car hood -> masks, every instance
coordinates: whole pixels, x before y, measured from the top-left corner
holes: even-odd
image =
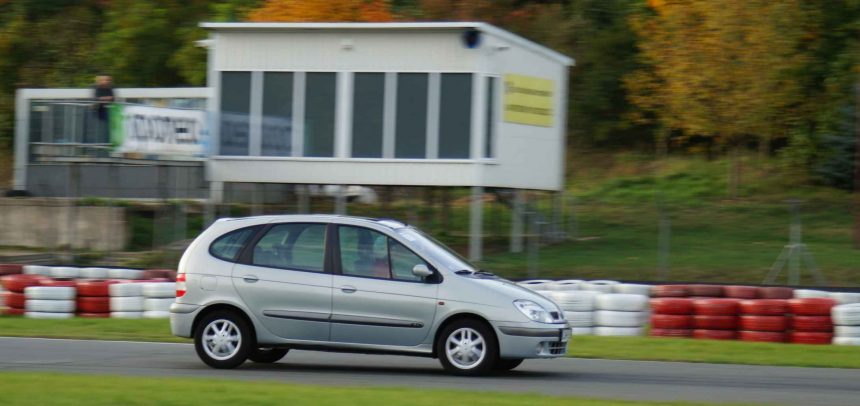
[[[464,276],[465,281],[476,289],[485,290],[486,296],[491,297],[498,301],[497,305],[503,306],[520,299],[529,300],[537,303],[546,309],[552,311],[561,311],[556,304],[547,298],[533,291],[518,285],[510,281],[495,277],[469,276]]]

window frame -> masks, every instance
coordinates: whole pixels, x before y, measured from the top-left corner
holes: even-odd
[[[347,277],[388,281],[406,283],[429,284],[440,284],[444,279],[439,271],[428,261],[405,244],[388,233],[368,227],[348,224],[331,224],[329,230],[333,231],[332,238],[327,239],[331,254],[330,256],[333,274]],[[371,276],[344,274],[342,269],[340,247],[340,227],[346,227],[361,228],[381,234],[386,238],[386,247],[389,271],[390,277],[386,278]],[[422,281],[408,280],[395,278],[391,266],[391,257],[390,244],[389,240],[393,240],[417,257],[422,260],[434,274]]]
[[[263,268],[318,274],[331,274],[332,268],[331,259],[331,248],[332,224],[318,221],[297,221],[295,222],[283,222],[266,224],[245,246],[242,251],[237,262],[244,265]],[[323,260],[323,267],[322,271],[294,268],[290,268],[257,264],[253,263],[253,250],[257,243],[273,228],[280,225],[300,225],[298,224],[309,225],[320,225],[325,226],[323,247],[324,251]]]
[[[210,242],[207,250],[210,256],[216,259],[232,263],[240,263],[243,254],[250,241],[256,241],[262,229],[266,229],[264,225],[256,224],[258,225],[254,225],[238,228],[221,234]],[[234,258],[230,259],[215,254],[213,250],[214,245],[225,237],[229,235],[253,228],[257,228],[257,230],[252,232],[249,238],[242,245],[232,257]]]

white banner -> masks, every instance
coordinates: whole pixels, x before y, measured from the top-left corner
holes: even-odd
[[[115,121],[113,139],[117,147],[117,152],[168,155],[193,156],[205,156],[209,132],[206,127],[206,112],[201,110],[168,108],[133,105],[113,105],[117,110],[113,115]]]

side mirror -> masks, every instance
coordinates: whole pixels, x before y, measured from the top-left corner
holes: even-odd
[[[412,272],[414,276],[421,278],[425,278],[433,275],[433,272],[424,264],[418,264],[413,267]]]

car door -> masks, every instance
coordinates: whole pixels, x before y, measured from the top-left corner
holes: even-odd
[[[327,225],[318,223],[283,223],[272,225],[243,252],[240,262],[233,269],[234,284],[246,305],[269,331],[283,338],[297,340],[328,341],[330,333],[330,319],[332,307],[332,276],[326,253]]]
[[[436,313],[436,301],[439,285],[411,275],[414,265],[427,263],[400,243],[380,232],[366,228],[349,226],[338,226],[332,246],[334,267],[337,271],[333,277],[333,290],[331,341],[336,342],[402,346],[416,346],[423,342],[430,330]]]

